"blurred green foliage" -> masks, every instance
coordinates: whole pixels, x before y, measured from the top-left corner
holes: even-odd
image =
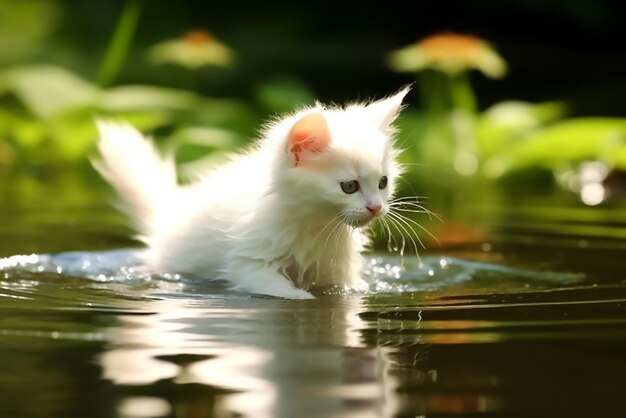
[[[70,4],[52,0],[0,0],[0,60],[12,64],[0,70],[0,167],[69,168],[86,167],[96,139],[94,117],[125,119],[155,137],[161,146],[175,151],[183,174],[196,170],[244,144],[256,134],[261,123],[269,114],[287,112],[316,99],[312,89],[294,74],[271,77],[256,83],[248,100],[211,97],[195,88],[203,67],[217,67],[224,72],[240,72],[238,51],[219,41],[208,31],[194,29],[179,38],[162,40],[143,50],[130,52],[143,13],[150,4],[141,0],[126,0],[99,51],[98,69],[89,77],[75,57],[64,65],[55,64],[49,59],[30,64],[32,57],[46,57],[45,50],[50,48],[63,55],[63,48],[51,44],[50,37],[63,14],[69,12]],[[442,181],[463,177],[477,177],[493,180],[520,173],[538,171],[557,172],[593,161],[600,161],[610,169],[626,170],[626,118],[570,116],[568,103],[557,100],[541,103],[507,100],[480,109],[470,74],[476,69],[488,78],[506,77],[509,65],[490,43],[477,37],[449,33],[435,35],[389,53],[391,70],[416,74],[415,91],[421,101],[418,107],[410,106],[402,115],[399,121],[411,177],[418,178],[424,173],[415,163],[423,164]],[[141,69],[175,67],[181,71],[166,82],[120,83],[118,77],[123,67],[134,65]],[[351,51],[332,51],[344,59]]]
[[[58,3],[47,0],[24,0],[20,1],[10,0],[0,0],[0,62],[17,62],[26,60],[38,55],[48,46],[46,41],[58,24],[62,10]]]
[[[19,64],[20,59],[27,59],[27,52],[43,45],[43,37],[50,31],[48,26],[37,27],[34,22],[45,21],[51,26],[60,4],[53,1],[28,0],[23,3],[1,0],[0,4],[11,5],[8,15],[0,14],[0,20],[6,19],[13,38],[23,40],[16,44],[24,55],[14,54],[10,48],[0,52],[4,60],[18,63],[0,71],[0,167],[23,167],[51,169],[85,167],[97,136],[95,118],[124,119],[144,132],[153,133],[160,145],[174,151],[183,174],[211,160],[217,154],[233,150],[244,144],[256,131],[263,113],[281,112],[312,101],[313,97],[307,87],[291,78],[277,78],[257,87],[256,97],[259,110],[251,103],[235,99],[211,98],[188,89],[179,89],[153,84],[115,84],[116,78],[125,62],[140,17],[143,0],[130,0],[125,3],[94,80],[89,80],[68,68],[51,64]],[[163,41],[146,52],[146,61],[154,61],[154,65],[169,64],[184,67],[191,73],[197,73],[201,66],[228,66],[232,64],[234,52],[205,31],[192,31],[179,39]],[[44,18],[47,13],[52,19]]]
[[[475,176],[487,179],[501,179],[514,174],[544,170],[556,174],[565,168],[574,169],[589,162],[600,162],[609,170],[626,170],[626,118],[612,117],[569,117],[567,104],[563,102],[530,103],[521,101],[501,101],[482,111],[477,108],[476,94],[470,82],[469,73],[473,70],[478,70],[491,79],[505,76],[506,63],[487,42],[475,37],[449,33],[434,35],[390,53],[389,66],[395,71],[415,73],[417,90],[421,100],[421,109],[411,112],[400,121],[403,131],[412,133],[411,142],[417,143],[409,157],[423,162],[448,181],[455,176]]]
[[[62,166],[84,163],[96,139],[94,118],[101,117],[127,120],[142,130],[150,132],[161,129],[164,134],[157,136],[164,141],[179,144],[184,132],[194,131],[194,135],[189,139],[195,144],[202,144],[208,148],[233,148],[244,141],[243,134],[256,122],[253,112],[245,103],[235,100],[207,98],[191,92],[150,85],[124,85],[103,89],[67,70],[56,66],[39,65],[14,67],[0,73],[0,93],[4,102],[0,109],[0,133],[2,140],[14,150],[16,163],[24,163],[32,165]],[[212,129],[190,129],[211,125]]]

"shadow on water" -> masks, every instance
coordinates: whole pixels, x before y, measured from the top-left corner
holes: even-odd
[[[4,240],[0,262],[0,413],[8,417],[330,417],[377,417],[510,416],[529,417],[622,416],[626,369],[626,272],[622,245],[611,237],[583,236],[567,229],[567,234],[512,234],[510,229],[494,227],[486,239],[445,245],[418,258],[381,255],[370,258],[365,268],[371,291],[362,294],[329,288],[312,301],[290,301],[231,293],[219,284],[175,276],[143,275],[132,250],[101,250],[127,247],[126,230],[109,214],[93,224],[93,213],[111,213],[99,206],[85,208],[78,203],[74,218],[46,218],[47,224],[32,224],[41,210],[21,211],[23,218],[1,228],[0,235],[6,238],[23,228],[39,238],[26,244]],[[94,252],[66,252],[68,240]],[[37,247],[39,255],[9,257]],[[57,232],[62,224],[68,229],[66,236]],[[93,236],[105,237],[103,241],[93,242]]]

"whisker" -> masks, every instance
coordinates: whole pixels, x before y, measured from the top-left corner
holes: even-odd
[[[393,206],[389,206],[395,210],[400,211],[406,212],[419,213],[429,214],[431,213],[427,209],[414,207],[416,208],[408,208],[396,206],[395,205]]]
[[[429,197],[425,196],[421,196],[416,194],[415,195],[403,196],[398,196],[393,198],[393,200],[408,199],[415,199],[417,200],[422,199],[426,199]]]
[[[423,206],[413,202],[393,202],[395,203],[390,203],[389,206],[399,208],[407,208],[420,209],[424,212],[428,212],[430,211]]]
[[[380,225],[380,232],[381,236],[385,235],[388,237],[387,242],[387,247],[389,251],[390,243],[390,237],[389,239],[390,234],[389,234],[387,225],[385,223],[384,218],[381,217],[377,219],[377,221]]]
[[[398,227],[402,228],[402,230],[406,232],[411,238],[415,237],[419,243],[422,248],[426,248],[424,244],[419,236],[411,225],[398,214],[391,212],[390,215],[390,219],[392,219],[396,222]],[[417,252],[417,245],[414,245]],[[412,233],[410,235],[409,231]]]
[[[387,240],[387,248],[390,252],[394,251],[398,251],[398,241],[395,236],[391,230],[391,225],[395,226],[396,230],[400,231],[401,230],[393,223],[391,218],[387,219],[385,217],[379,218],[384,224],[387,229],[387,233],[389,237]],[[402,243],[400,246],[400,264],[404,267],[404,250],[406,247],[406,240],[403,235],[401,231],[400,236],[402,239]],[[415,253],[419,260],[419,255],[416,248],[415,242],[409,235],[409,237],[413,242],[413,248],[415,249]],[[393,240],[393,247],[390,246]]]
[[[406,239],[404,235],[402,234],[400,235],[401,239],[401,245],[399,253],[402,256],[404,256],[404,252],[406,247]],[[410,235],[409,238],[410,239],[411,239]],[[417,251],[416,252],[417,254]]]
[[[385,226],[386,226],[389,237],[392,242],[392,246],[397,247],[398,244],[395,236],[392,231],[391,226],[388,221],[384,216],[383,218],[382,216],[381,221],[383,221]]]
[[[427,215],[431,220],[434,218],[443,223],[443,218],[438,214],[429,210],[422,206],[414,203],[402,203],[395,203],[389,204],[389,207],[397,211],[409,212],[416,213],[423,213]],[[406,205],[408,207],[402,207]]]
[[[313,240],[314,241],[316,241],[319,236],[336,220],[339,218],[339,215],[335,215],[330,221],[329,220],[326,224],[316,235]]]
[[[394,221],[397,228],[400,230],[400,228],[406,233],[408,234],[408,231],[412,232],[411,236],[415,235],[415,236],[419,241],[419,238],[416,233],[412,226],[402,219],[401,215],[393,211],[389,211],[388,216],[389,214],[389,219]],[[403,228],[403,224],[407,226]],[[409,228],[408,230],[405,228]],[[424,247],[424,245],[421,246]]]
[[[394,201],[389,203],[389,205],[399,207],[403,206],[412,207],[418,207],[426,209],[427,208],[420,203],[422,202],[408,201]]]
[[[335,246],[334,251],[335,257],[338,253],[339,243],[343,232],[347,235],[351,233],[351,232],[348,227],[340,228],[342,227],[338,228],[334,238],[335,240]]]
[[[405,221],[395,213],[389,211],[390,220],[394,220],[393,221],[398,228],[405,232],[408,237],[411,241],[414,247],[416,254],[419,255],[418,246],[413,236],[414,236],[420,244],[425,250],[425,246],[410,224]]]
[[[324,244],[324,249],[331,238],[335,240],[335,249],[333,255],[331,259],[331,276],[335,276],[336,272],[337,258],[336,260],[338,245],[342,232],[349,233],[346,225],[347,219],[341,215],[337,215],[334,219],[338,220],[328,235]]]
[[[413,219],[404,215],[397,213],[398,216],[400,216],[407,221],[412,223],[416,226],[422,230],[431,237],[431,238],[439,243],[438,239],[431,233],[422,225]]]
[[[386,220],[384,216],[379,219],[386,229],[387,234],[388,236],[387,245],[388,251],[392,252],[393,251],[397,251],[398,244],[396,239],[392,231],[387,219]]]
[[[409,202],[422,203],[427,200],[428,200],[428,198],[424,196],[404,196],[406,197],[401,197],[395,198],[390,200],[390,203],[403,202]]]
[[[408,162],[404,162],[400,165],[405,166],[411,166],[424,167],[428,167],[428,165],[423,163],[416,163]]]
[[[405,211],[409,211],[406,209],[415,209],[420,210],[427,214],[430,219],[435,218],[443,223],[443,218],[438,214],[429,210],[421,204],[424,200],[428,200],[428,197],[414,196],[407,196],[405,197],[401,197],[394,199],[389,202],[389,206],[395,208],[401,209]],[[423,199],[422,201],[419,199]]]
[[[408,223],[409,222],[413,224],[419,228],[427,234],[438,243],[439,243],[438,239],[430,232],[423,226],[416,221],[402,214],[398,213],[394,213],[396,216]]]
[[[323,248],[326,248],[327,245],[329,240],[334,234],[336,230],[340,227],[342,223],[342,218],[341,220],[340,216],[335,216],[337,217],[333,218],[333,221],[337,221],[336,222],[334,226],[330,231],[324,243]]]

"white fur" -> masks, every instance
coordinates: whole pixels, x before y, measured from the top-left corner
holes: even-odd
[[[362,284],[359,274],[362,263],[360,254],[368,242],[362,228],[371,218],[366,205],[383,204],[382,216],[387,209],[386,204],[393,192],[394,182],[399,173],[393,141],[393,122],[399,111],[408,87],[389,98],[367,104],[355,104],[342,108],[328,108],[318,104],[278,120],[268,126],[261,140],[244,153],[236,155],[228,162],[189,185],[177,185],[173,161],[159,156],[151,142],[128,125],[99,122],[101,159],[94,165],[116,190],[147,248],[143,253],[143,260],[150,271],[157,273],[180,273],[185,275],[225,280],[236,290],[287,298],[313,298],[307,290],[316,287],[336,284],[356,287]],[[310,155],[305,163],[295,165],[288,146],[289,132],[296,122],[311,112],[322,113],[331,135],[331,145],[320,154]],[[362,187],[356,194],[345,194],[340,187],[340,181],[357,179]],[[379,191],[378,184],[381,175],[388,175],[389,187]]]

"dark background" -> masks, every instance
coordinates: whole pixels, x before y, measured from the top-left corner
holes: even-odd
[[[349,3],[324,1],[310,2],[277,1],[257,3],[245,2],[208,2],[200,0],[148,1],[144,5],[142,17],[133,46],[133,51],[118,81],[167,84],[177,77],[172,69],[149,67],[143,63],[140,52],[164,39],[177,37],[192,29],[207,29],[237,52],[238,60],[234,69],[203,69],[199,87],[201,93],[214,96],[248,96],[259,82],[282,76],[294,77],[307,85],[320,100],[341,101],[387,94],[414,80],[413,75],[392,73],[386,66],[386,57],[389,51],[409,44],[427,35],[443,31],[474,34],[490,41],[509,64],[510,72],[503,80],[490,80],[475,72],[473,76],[481,108],[499,100],[516,99],[531,101],[566,100],[571,104],[573,113],[583,115],[623,115],[626,86],[623,75],[626,71],[624,4],[617,0],[511,0],[384,2]],[[78,54],[73,63],[88,77],[95,72],[124,2],[120,0],[67,0],[55,39]]]

